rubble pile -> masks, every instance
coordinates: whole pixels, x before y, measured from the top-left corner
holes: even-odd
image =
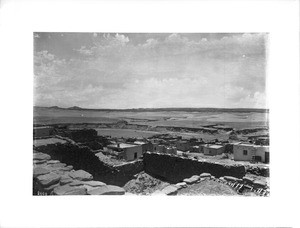
[[[58,160],[52,160],[50,155],[36,151],[34,149],[33,158],[33,194],[36,195],[125,195],[125,190],[117,186],[111,185],[106,185],[105,183],[98,181],[93,181],[93,175],[83,170],[74,170],[73,166],[62,163]]]
[[[270,192],[269,189],[269,185],[265,182],[260,180],[256,180],[250,177],[245,177],[242,179],[230,176],[226,176],[217,178],[209,173],[203,173],[199,175],[194,175],[189,178],[185,178],[182,182],[176,183],[178,184],[169,185],[161,190],[157,190],[151,195],[176,195],[181,189],[206,181],[214,181],[223,184],[227,185],[236,192],[241,195],[245,195],[249,192],[252,192],[259,196],[269,196]]]

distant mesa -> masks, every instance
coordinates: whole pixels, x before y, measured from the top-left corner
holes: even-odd
[[[264,113],[268,113],[270,109],[266,109],[246,108],[139,108],[119,109],[112,109],[86,108],[82,108],[77,106],[73,106],[68,108],[64,108],[56,106],[47,107],[41,106],[35,106],[35,108],[45,108],[52,109],[73,110],[79,110],[100,111],[116,111],[120,112],[124,111],[135,112],[168,112],[172,111],[193,112],[218,112],[216,113],[224,112],[228,112],[247,113],[251,112]]]
[[[60,107],[56,106],[52,106],[48,108],[52,109],[60,109]]]
[[[67,109],[74,110],[82,110],[83,108],[76,106],[71,107],[67,108]]]

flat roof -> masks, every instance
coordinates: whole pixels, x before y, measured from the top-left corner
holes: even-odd
[[[258,148],[259,147],[263,147],[267,148],[270,146],[262,145],[257,145],[253,144],[241,143],[242,144],[238,144],[238,146],[243,146],[254,147]]]
[[[218,145],[212,144],[214,145],[206,144],[205,147],[209,148],[218,149],[224,147],[223,145]]]
[[[120,143],[118,144],[112,144],[107,146],[110,147],[121,148],[125,148],[136,147],[140,145],[130,144],[124,143]]]
[[[248,143],[247,143],[241,143],[236,145],[241,146],[248,146],[252,147],[256,145]]]
[[[134,144],[143,145],[147,143],[140,141],[135,141]]]

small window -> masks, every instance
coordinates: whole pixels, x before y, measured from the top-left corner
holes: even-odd
[[[247,156],[246,155],[248,154],[247,150],[243,150],[243,155]]]
[[[137,159],[137,153],[134,153],[134,159]]]

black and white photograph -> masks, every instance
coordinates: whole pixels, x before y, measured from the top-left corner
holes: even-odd
[[[9,228],[25,227],[36,228],[48,227],[143,228],[214,228],[295,228],[299,227],[300,183],[300,135],[299,0],[215,0],[211,1],[195,0],[58,0],[1,0],[0,5],[0,81],[1,114],[0,193],[0,227]]]
[[[33,36],[34,40],[34,64],[33,191],[34,195],[189,195],[267,196],[270,194],[269,181],[269,129],[266,81],[268,34],[264,33],[93,33],[49,33],[35,32]]]

